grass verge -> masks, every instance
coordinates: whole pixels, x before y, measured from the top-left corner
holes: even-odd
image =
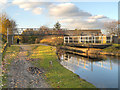
[[[20,47],[18,46],[10,46],[12,47],[7,47],[6,52],[5,50],[4,54],[3,58],[4,56],[2,63],[3,63],[3,67],[2,74],[3,72],[2,80],[3,88],[6,88],[7,86],[7,75],[8,77],[7,72],[9,72],[9,70],[11,63],[14,59],[14,57],[15,59],[18,54],[20,49]]]
[[[34,59],[39,58],[39,60],[35,60],[30,62],[33,64],[34,64],[34,66],[41,68],[42,68],[45,70],[44,77],[45,75],[45,80],[52,86],[50,87],[57,88],[95,88],[95,86],[84,80],[80,78],[79,77],[79,76],[70,71],[65,68],[57,61],[56,48],[51,46],[46,46],[40,45],[40,46],[33,50],[33,51],[29,57],[29,58]],[[52,66],[48,63],[51,61],[53,62]]]
[[[120,53],[120,44],[113,44],[113,45],[104,49],[103,50],[103,51],[113,53]]]

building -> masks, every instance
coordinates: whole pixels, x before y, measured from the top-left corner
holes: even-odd
[[[65,36],[64,39],[64,43],[102,43],[100,44],[112,43],[112,36]]]
[[[101,30],[99,29],[94,29],[96,30],[92,29],[94,30],[65,30],[64,34],[65,32],[65,35],[72,36],[101,36],[102,34]]]
[[[68,35],[64,37],[64,43],[102,43],[100,44],[112,43],[112,36],[109,36],[103,35],[100,29],[96,30],[69,30],[65,31],[65,35]]]

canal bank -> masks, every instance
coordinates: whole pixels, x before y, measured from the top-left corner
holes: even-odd
[[[60,49],[59,52],[60,64],[69,70],[77,74],[78,75],[82,78],[96,86],[98,88],[118,88],[118,69],[119,63],[118,65],[119,59],[118,57],[110,56],[105,57],[103,60],[96,59],[92,59],[78,55],[71,53],[65,52],[67,51],[63,49]]]
[[[112,44],[114,45],[101,49],[99,48],[85,47],[80,46],[82,47],[73,46],[69,46],[65,45],[59,47],[59,48],[67,50],[69,50],[69,53],[71,51],[75,54],[86,56],[88,56],[92,58],[97,58],[98,54],[100,57],[100,55],[113,56],[120,56],[120,45]]]
[[[35,66],[39,68],[45,69],[43,70],[46,71],[42,74],[44,74],[44,77],[47,82],[48,83],[52,86],[50,87],[57,88],[95,88],[95,86],[81,78],[77,75],[75,74],[71,71],[62,66],[57,60],[58,58],[56,54],[56,48],[52,46],[47,46],[41,45],[39,46],[31,52],[29,56],[29,60],[31,60],[31,63]],[[38,60],[35,60],[36,59]]]

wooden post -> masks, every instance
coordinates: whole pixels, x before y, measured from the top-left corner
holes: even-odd
[[[69,42],[69,36],[68,38],[68,44]]]
[[[89,44],[89,35],[88,37],[88,40],[87,40]]]
[[[110,43],[112,43],[112,36],[110,36]]]
[[[68,62],[70,60],[69,53],[68,55]]]
[[[94,35],[94,43],[96,43],[96,37]]]
[[[13,45],[14,37],[13,39],[14,36],[12,34],[12,43]]]
[[[81,43],[81,35],[79,38],[79,42]]]
[[[103,43],[103,36],[101,36],[102,40],[102,45]]]
[[[112,63],[110,59],[110,70],[112,70]]]
[[[65,36],[64,39],[64,43],[66,43],[65,40]]]
[[[91,61],[91,71],[93,71],[93,61]]]

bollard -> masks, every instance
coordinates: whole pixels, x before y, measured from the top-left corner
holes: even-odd
[[[53,65],[53,62],[51,61],[49,61],[49,63],[50,69]]]

